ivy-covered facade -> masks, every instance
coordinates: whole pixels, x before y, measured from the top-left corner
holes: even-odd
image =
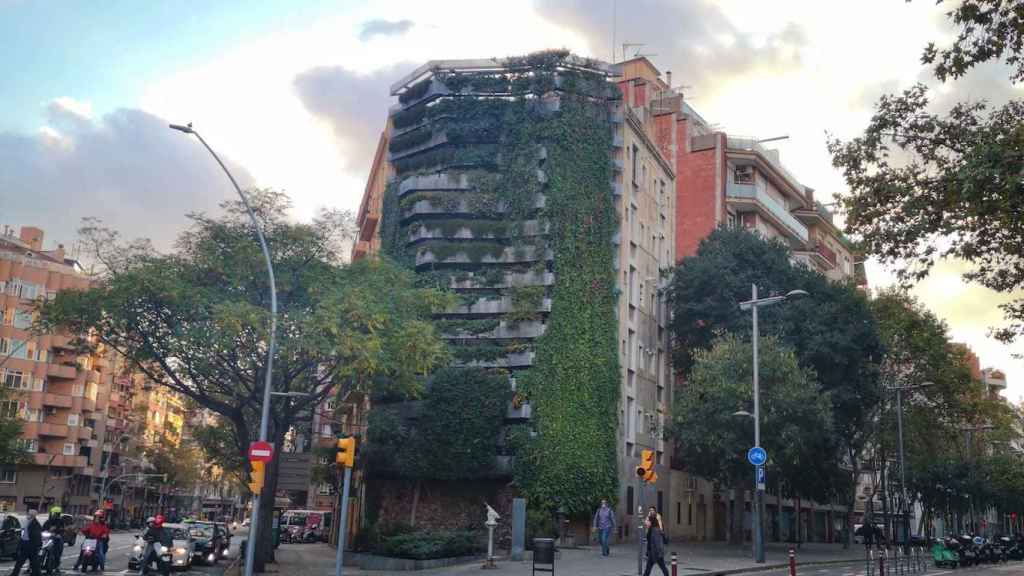
[[[387,148],[386,161],[375,167],[363,206],[380,207],[360,214],[362,254],[372,254],[379,241],[380,253],[416,270],[423,282],[454,291],[459,301],[435,320],[452,351],[453,368],[502,375],[508,383],[507,407],[494,439],[494,469],[474,472],[479,478],[505,476],[533,505],[585,518],[602,497],[615,502],[622,527],[633,523],[626,515],[641,499],[633,472],[642,449],[653,449],[667,472],[661,429],[671,396],[664,308],[658,296],[660,271],[674,265],[674,172],[657,140],[657,109],[632,110],[621,104],[621,68],[556,50],[519,57],[428,62],[391,86],[395,97],[381,145]],[[659,483],[644,488],[646,502],[669,508],[668,472]],[[433,415],[421,412],[419,422]]]

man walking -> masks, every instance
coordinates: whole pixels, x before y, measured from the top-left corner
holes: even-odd
[[[11,573],[11,576],[19,576],[22,568],[27,559],[30,564],[30,572],[31,576],[40,576],[40,569],[38,555],[42,545],[42,528],[37,519],[37,510],[31,509],[27,513],[28,519],[27,524],[22,530],[21,538],[19,543],[17,560]]]
[[[606,557],[610,555],[609,546],[609,539],[611,534],[615,527],[615,516],[614,512],[608,505],[607,499],[602,499],[600,506],[594,515],[593,524],[593,529],[597,531],[602,551],[602,556]]]

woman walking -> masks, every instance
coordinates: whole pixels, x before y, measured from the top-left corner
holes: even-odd
[[[651,507],[645,520],[647,548],[647,561],[644,576],[649,576],[652,568],[657,563],[662,572],[663,576],[668,576],[669,574],[664,558],[665,552],[665,538],[662,525],[661,520],[655,508]]]

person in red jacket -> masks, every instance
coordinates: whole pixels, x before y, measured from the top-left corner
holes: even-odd
[[[92,520],[82,529],[81,533],[85,538],[94,539],[98,542],[96,551],[100,566],[102,572],[105,568],[105,557],[109,543],[110,529],[105,522],[105,510],[97,510],[94,515]],[[77,560],[74,569],[76,571],[79,567]]]

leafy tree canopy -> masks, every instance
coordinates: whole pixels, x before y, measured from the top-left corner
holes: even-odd
[[[22,426],[20,414],[0,411],[0,465],[6,465],[15,464],[23,460],[25,456],[25,452],[21,445],[21,434]],[[0,406],[5,403],[18,401],[0,384]]]
[[[925,277],[938,258],[957,258],[973,266],[963,277],[996,291],[1012,294],[1017,298],[1001,306],[1008,325],[994,331],[995,336],[1007,343],[1024,332],[1024,299],[1017,297],[1024,286],[1024,196],[1021,175],[1024,164],[1024,103],[1018,99],[996,108],[983,101],[965,101],[940,114],[932,110],[928,86],[919,84],[900,93],[882,96],[864,133],[850,141],[830,140],[829,147],[834,166],[842,170],[851,192],[843,198],[848,231],[863,240],[865,249],[885,262],[896,264],[902,281],[909,283]],[[959,78],[978,63],[1003,59],[1015,69],[1010,78],[1018,82],[1024,75],[1024,60],[1020,57],[1024,35],[1024,3],[1019,1],[965,0],[947,15],[958,31],[958,39],[947,49],[938,50],[933,43],[925,51],[922,62],[933,65],[938,79]]]
[[[752,413],[752,345],[733,335],[726,335],[715,342],[710,350],[697,351],[689,379],[674,403],[671,433],[677,444],[684,466],[693,473],[731,486],[748,482],[753,472],[745,456],[753,441],[753,423],[733,414],[741,409]],[[831,441],[832,409],[829,395],[821,390],[813,371],[799,366],[794,351],[773,337],[762,338],[759,349],[761,443],[769,455],[769,474],[780,474],[792,495],[827,500],[835,483],[829,476],[829,470],[835,470],[837,451]]]
[[[225,202],[220,217],[190,214],[192,225],[179,236],[174,252],[161,255],[145,242],[124,243],[116,232],[90,221],[79,233],[99,269],[93,286],[84,291],[64,291],[40,308],[42,323],[48,329],[95,334],[99,343],[120,353],[148,377],[222,416],[233,430],[237,453],[244,453],[257,428],[262,396],[269,324],[269,290],[264,261],[249,220],[240,202]],[[270,440],[280,445],[286,431],[311,407],[330,395],[356,389],[373,393],[397,390],[413,396],[422,389],[425,373],[446,358],[446,349],[429,321],[429,314],[446,306],[450,299],[436,290],[414,288],[412,274],[383,261],[342,264],[343,243],[352,227],[349,214],[323,213],[310,224],[288,221],[288,199],[281,193],[261,189],[250,196],[272,254],[278,294],[278,341],[272,378],[274,391],[304,393],[308,395],[271,404]],[[269,467],[265,491],[272,494],[276,485],[276,465]],[[269,521],[269,506],[262,517]]]

